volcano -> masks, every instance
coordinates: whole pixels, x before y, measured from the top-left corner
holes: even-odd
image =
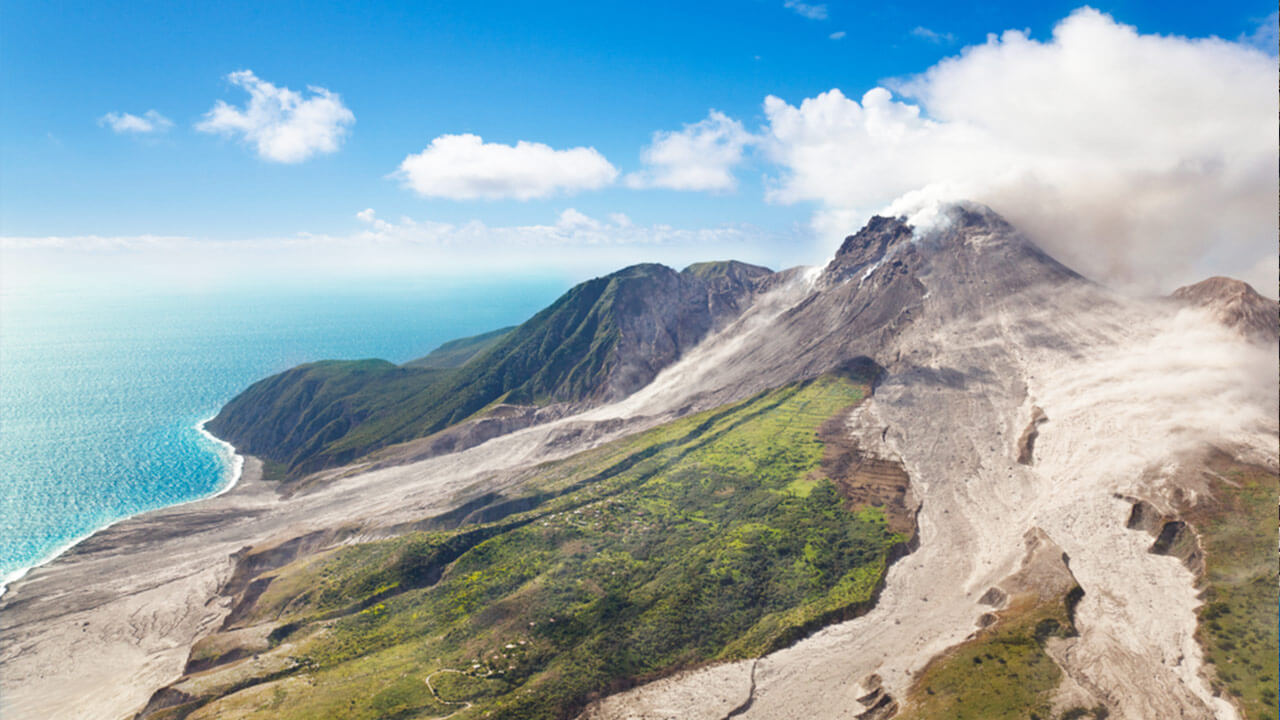
[[[1025,717],[1199,718],[1274,717],[1276,675],[1274,525],[1278,464],[1277,307],[1240,282],[1216,278],[1161,298],[1131,298],[1088,280],[1055,260],[989,208],[964,202],[946,207],[927,224],[880,216],[846,239],[826,266],[776,272],[740,263],[704,263],[681,271],[642,265],[584,283],[523,325],[456,342],[417,363],[317,363],[258,382],[226,407],[210,428],[249,456],[245,480],[225,496],[132,519],[105,530],[14,586],[0,601],[5,717],[305,717],[340,712],[359,717],[808,718]],[[86,673],[139,679],[96,704],[74,696],[69,678]]]

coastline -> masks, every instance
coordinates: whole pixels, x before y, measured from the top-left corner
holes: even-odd
[[[234,488],[243,476],[245,457],[237,452],[234,446],[209,432],[205,427],[217,413],[197,422],[194,427],[199,436],[213,443],[224,465],[221,479],[217,488],[212,493],[203,495],[176,503],[141,510],[116,519],[82,534],[62,544],[32,564],[15,569],[0,577],[0,599],[5,596],[13,584],[18,582],[33,570],[51,563],[86,540],[120,523],[154,511],[177,507],[221,496]]]
[[[194,642],[220,628],[238,600],[228,588],[245,553],[281,551],[275,561],[287,563],[300,545],[292,540],[341,528],[358,527],[365,538],[401,532],[407,524],[452,511],[484,492],[502,492],[521,481],[519,470],[613,438],[638,426],[609,424],[581,440],[582,425],[566,428],[564,419],[509,434],[467,450],[386,468],[348,467],[341,483],[323,483],[308,493],[283,498],[276,484],[262,478],[262,461],[245,454],[241,479],[214,496],[133,516],[98,532],[22,578],[0,600],[0,716],[10,720],[105,720],[132,718],[158,690],[182,678]],[[577,443],[555,442],[570,431]]]

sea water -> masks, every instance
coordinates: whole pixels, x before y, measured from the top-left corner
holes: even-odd
[[[445,341],[519,323],[550,302],[569,285],[561,279],[521,280],[516,282],[422,283],[347,289],[338,294],[305,289],[153,294],[118,292],[0,295],[0,587],[100,528],[131,515],[212,495],[229,487],[238,476],[240,460],[229,446],[203,432],[199,425],[253,381],[297,364],[327,358],[351,359],[375,357],[400,362],[419,357]]]

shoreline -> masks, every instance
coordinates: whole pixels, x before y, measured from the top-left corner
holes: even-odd
[[[217,489],[210,493],[176,503],[140,510],[113,520],[67,541],[34,563],[11,571],[0,577],[0,598],[4,597],[12,585],[20,581],[33,570],[51,563],[75,547],[93,536],[114,526],[119,523],[150,512],[177,507],[218,497],[232,490],[240,481],[243,475],[245,457],[235,451],[235,447],[228,442],[210,433],[205,426],[216,416],[217,412],[193,425],[199,436],[214,443],[215,451],[223,461],[223,472]]]

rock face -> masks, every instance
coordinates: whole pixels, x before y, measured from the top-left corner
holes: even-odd
[[[1273,343],[1280,339],[1280,303],[1268,299],[1262,296],[1246,283],[1235,279],[1220,276],[1210,278],[1195,284],[1178,288],[1169,296],[1175,300],[1209,310],[1218,321],[1257,342]]]

